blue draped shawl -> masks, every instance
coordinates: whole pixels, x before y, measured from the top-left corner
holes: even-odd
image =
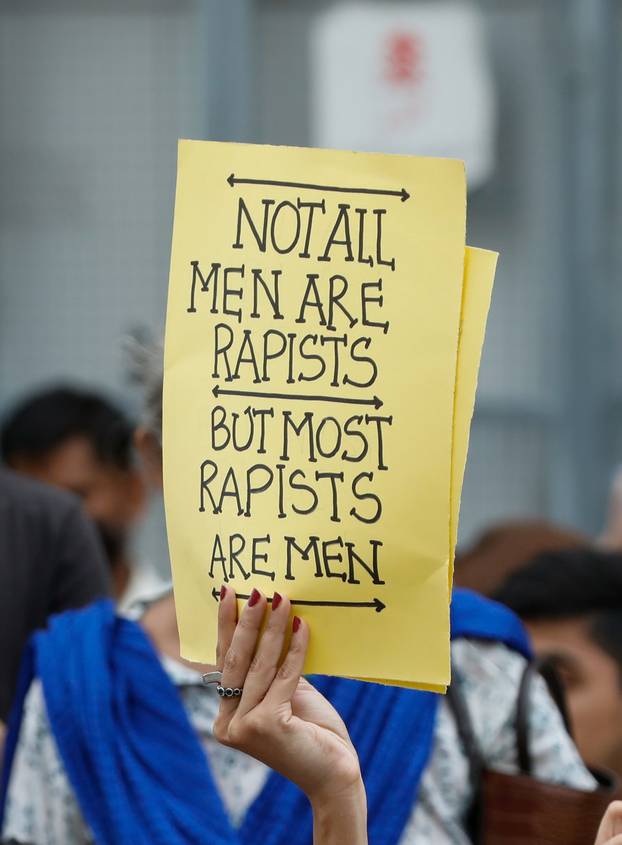
[[[203,750],[174,685],[167,676],[156,653],[140,626],[116,615],[110,601],[101,601],[83,610],[67,612],[51,619],[48,630],[34,634],[24,659],[16,703],[9,725],[0,801],[1,820],[26,692],[34,675],[41,679],[51,729],[84,817],[99,845],[287,845],[312,843],[312,819],[308,801],[298,788],[273,771],[238,831],[231,826]],[[342,715],[358,752],[368,797],[370,845],[396,845],[411,814],[421,777],[431,752],[439,695],[330,677],[316,677],[311,680]],[[451,610],[452,636],[500,641],[528,657],[529,647],[522,625],[509,610],[467,591],[455,590]]]

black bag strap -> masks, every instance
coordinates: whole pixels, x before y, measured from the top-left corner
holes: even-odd
[[[465,820],[465,826],[471,842],[476,845],[482,841],[482,777],[484,762],[479,746],[465,699],[461,691],[459,677],[452,668],[452,682],[447,690],[446,700],[454,718],[458,735],[469,766],[469,781],[473,789],[473,798]]]
[[[534,678],[539,675],[545,680],[550,694],[558,708],[568,734],[572,736],[571,726],[563,686],[554,662],[551,658],[536,658],[529,662],[524,671],[519,687],[515,722],[519,771],[523,774],[531,776],[533,771],[533,763],[529,745],[529,716]]]
[[[484,762],[480,751],[468,708],[460,687],[460,683],[455,671],[452,671],[452,682],[447,690],[446,699],[455,721],[458,734],[461,741],[463,750],[468,761],[472,783],[478,783]]]
[[[469,767],[469,780],[473,789],[473,799],[465,821],[467,831],[471,840],[475,845],[483,841],[484,810],[482,796],[482,774],[486,766],[461,687],[459,674],[453,669],[452,674],[452,682],[447,690],[446,700],[454,718],[457,730]],[[520,681],[517,702],[515,725],[519,771],[523,774],[531,776],[533,768],[531,754],[529,748],[529,717],[533,679],[539,674],[544,678],[553,699],[558,707],[567,730],[571,734],[568,713],[562,684],[553,662],[549,659],[534,659],[527,664]]]

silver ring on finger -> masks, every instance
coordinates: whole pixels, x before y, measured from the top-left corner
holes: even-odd
[[[222,698],[239,698],[242,694],[244,688],[223,687],[220,683],[216,688],[218,695]]]
[[[222,677],[222,671],[215,671],[211,672],[202,674],[202,680],[203,684],[207,685],[215,683],[216,684],[220,684]]]

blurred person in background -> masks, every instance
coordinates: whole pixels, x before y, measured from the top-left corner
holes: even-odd
[[[20,476],[0,467],[0,723],[6,723],[14,694],[22,650],[30,634],[36,629],[44,626],[49,615],[88,604],[95,599],[108,594],[110,588],[108,567],[94,528],[73,496]]]
[[[57,387],[38,392],[25,399],[6,417],[0,433],[0,452],[6,464],[15,471],[74,493],[82,499],[86,511],[95,523],[110,563],[115,595],[119,598],[125,594],[135,570],[130,559],[129,543],[131,531],[144,510],[146,491],[144,480],[134,460],[132,424],[120,409],[99,394],[68,387]]]
[[[97,604],[84,613],[59,616],[52,631],[39,637],[36,651],[45,656],[23,703],[21,728],[6,768],[7,791],[2,834],[33,845],[87,845],[97,829],[109,831],[100,841],[133,841],[113,833],[125,822],[145,832],[160,824],[179,830],[178,802],[186,808],[183,818],[210,818],[199,839],[170,836],[167,842],[237,841],[239,829],[244,842],[267,842],[266,824],[279,827],[279,835],[269,828],[272,843],[309,842],[311,823],[305,796],[289,794],[265,764],[219,742],[217,720],[221,702],[213,686],[204,686],[199,669],[181,658],[173,595],[170,591],[158,599],[138,603],[126,613],[140,624],[128,625],[106,605]],[[463,845],[470,842],[467,816],[475,796],[466,751],[462,748],[453,714],[445,699],[426,693],[335,678],[315,681],[343,717],[359,752],[369,794],[370,830],[388,842]],[[454,683],[461,688],[486,765],[508,774],[517,772],[514,718],[518,689],[530,651],[521,625],[511,613],[469,593],[452,606]],[[537,679],[530,694],[528,718],[536,778],[581,790],[592,791],[597,785],[583,764],[541,679]],[[152,486],[162,486],[162,350],[141,355],[147,412],[134,438]],[[177,744],[178,758],[153,742],[173,743],[178,723],[189,718],[195,741]],[[265,612],[266,598],[255,590],[244,611],[252,618]],[[194,785],[204,783],[203,792],[179,787],[189,776],[186,766],[196,767]],[[127,694],[133,698],[127,721],[119,720]],[[128,819],[113,813],[121,801]],[[173,702],[182,702],[186,716],[182,716]],[[271,613],[281,609],[275,595]],[[204,759],[212,770],[206,782]],[[234,592],[226,586],[222,600]],[[76,681],[65,683],[66,672]]]
[[[570,717],[576,743],[584,759],[590,766],[606,766],[622,777],[622,555],[589,548],[546,552],[538,556],[531,564],[512,574],[495,597],[520,616],[526,624],[538,656],[551,658],[558,670],[566,690]]]
[[[530,520],[526,519],[496,523],[491,526],[482,533],[472,545],[465,550],[459,549],[456,555],[454,579],[456,586],[472,589],[484,595],[492,596],[512,572],[528,564],[539,554],[543,552],[586,546],[590,543],[590,539],[576,531],[550,523],[544,520]]]

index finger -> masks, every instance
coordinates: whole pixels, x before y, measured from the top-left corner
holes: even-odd
[[[223,671],[225,657],[230,647],[237,624],[237,602],[235,590],[224,585],[222,585],[220,594],[218,616],[218,638],[216,652],[217,667],[219,671]]]
[[[309,642],[309,629],[307,623],[300,618],[295,616],[292,622],[292,635],[286,656],[266,694],[264,700],[276,708],[282,704],[290,702],[298,686],[299,681],[302,675]]]

